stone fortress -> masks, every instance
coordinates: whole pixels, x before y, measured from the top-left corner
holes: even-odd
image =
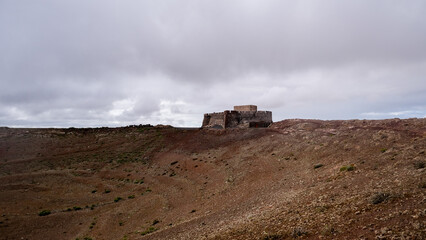
[[[257,106],[253,105],[243,105],[241,106],[234,106],[234,110],[227,110],[223,112],[213,113],[206,113],[203,120],[202,127],[205,128],[223,129],[228,128],[249,128],[268,127],[272,122],[272,111],[257,111]]]

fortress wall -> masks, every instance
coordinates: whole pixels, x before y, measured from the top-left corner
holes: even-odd
[[[241,117],[240,112],[234,111],[225,111],[225,124],[226,128],[233,128],[238,127],[239,123],[240,125]]]
[[[272,122],[272,111],[227,111],[222,112],[218,113],[212,113],[204,114],[203,124],[202,127],[213,128],[237,128],[260,127],[265,127],[269,126]]]
[[[246,123],[256,118],[256,112],[254,111],[245,111],[243,112],[238,112],[240,113],[241,121],[242,123]]]
[[[258,111],[254,112],[240,112],[241,116],[241,123],[258,122],[272,123],[272,112],[268,111]]]
[[[234,106],[234,111],[257,111],[257,106],[255,105],[243,105],[239,106]]]
[[[203,123],[202,122],[202,127],[204,127],[208,125],[209,125],[209,123],[211,118],[210,114],[204,114]]]
[[[260,120],[259,121],[267,122],[272,123],[272,112],[270,111],[259,111],[257,112],[256,113],[256,118]]]
[[[212,127],[216,125],[222,126],[224,129],[225,125],[224,118],[224,113],[222,112],[220,113],[215,113],[205,114],[204,117],[203,123],[203,127],[207,126],[208,127]]]

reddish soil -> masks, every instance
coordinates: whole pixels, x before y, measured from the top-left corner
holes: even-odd
[[[294,119],[278,122],[266,129],[237,129],[219,130],[197,129],[178,129],[170,127],[136,127],[81,129],[22,129],[0,128],[0,239],[199,239],[426,239],[426,180],[425,175],[426,119],[410,119],[327,121]],[[51,214],[38,216],[45,209]]]

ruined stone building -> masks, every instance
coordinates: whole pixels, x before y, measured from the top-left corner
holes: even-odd
[[[213,113],[205,113],[202,126],[204,128],[213,128],[217,129],[230,128],[247,128],[268,127],[272,122],[272,111],[257,111],[257,106],[253,105],[243,105],[241,106],[234,106],[234,110],[227,110],[223,112]]]

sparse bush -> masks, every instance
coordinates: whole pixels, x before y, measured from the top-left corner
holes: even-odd
[[[149,227],[149,228],[142,232],[141,234],[142,236],[145,235],[149,234],[157,230],[157,229],[153,227]]]
[[[327,236],[329,236],[335,233],[336,233],[336,231],[332,226],[326,225],[322,230],[322,232],[321,230],[322,235]]]
[[[420,169],[425,168],[425,162],[421,161],[418,161],[414,162],[414,168],[416,169]]]
[[[98,191],[96,190],[92,190],[91,194],[92,193],[96,193]]]
[[[114,202],[118,202],[119,201],[123,199],[120,197],[116,197],[114,200]]]
[[[144,180],[136,180],[132,183],[137,184],[143,184],[144,182]]]
[[[317,206],[316,209],[318,212],[324,212],[330,208],[330,206],[328,205],[324,205],[320,206]]]
[[[387,151],[387,148],[382,148],[381,151],[383,153]]]
[[[351,171],[355,170],[355,166],[352,164],[348,166],[344,166],[340,168],[340,171]]]
[[[73,209],[75,211],[81,210],[82,208],[78,206],[74,206]]]
[[[315,169],[325,166],[322,164],[316,164],[315,166],[314,164],[314,169]]]
[[[374,204],[378,204],[383,202],[389,199],[390,198],[390,194],[388,193],[378,193],[374,194],[371,198],[371,203]]]
[[[46,216],[52,213],[51,212],[50,210],[42,210],[41,213],[40,211],[38,215],[41,216]]]
[[[159,223],[160,221],[156,219],[155,219],[152,224],[153,225],[155,225]]]
[[[280,240],[286,238],[282,235],[278,234],[270,234],[265,236],[261,239],[264,240]]]
[[[104,193],[110,193],[111,191],[112,190],[106,189],[105,189]]]
[[[297,228],[294,228],[292,233],[292,237],[295,238],[305,235],[307,235],[307,231],[300,227],[295,227]]]
[[[134,199],[135,197],[135,195],[132,195],[128,196],[128,199]]]
[[[92,222],[89,227],[89,229],[92,229],[96,224],[96,222]]]

